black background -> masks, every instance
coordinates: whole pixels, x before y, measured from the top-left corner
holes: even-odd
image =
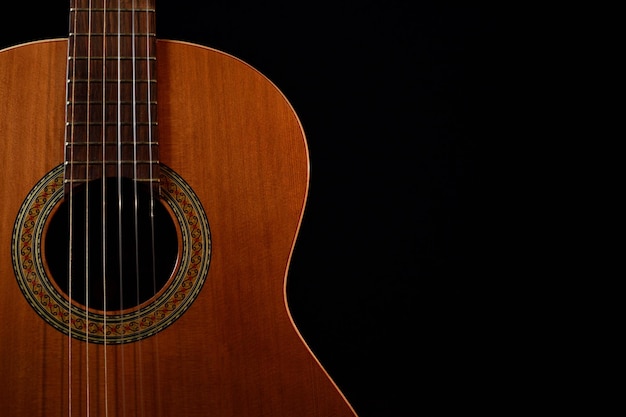
[[[278,86],[293,105],[306,131],[311,159],[311,186],[308,204],[291,266],[288,293],[292,313],[306,340],[361,417],[395,417],[449,414],[450,409],[484,410],[495,391],[502,392],[493,359],[504,342],[493,343],[492,313],[489,297],[502,250],[498,228],[490,226],[500,210],[499,190],[490,184],[499,174],[487,169],[494,150],[487,145],[500,136],[503,107],[499,100],[505,45],[501,28],[507,24],[507,16],[485,7],[413,1],[267,1],[157,1],[159,38],[190,41],[225,51],[251,64]],[[61,1],[30,1],[3,5],[0,20],[0,48],[35,40],[67,36],[68,5]]]

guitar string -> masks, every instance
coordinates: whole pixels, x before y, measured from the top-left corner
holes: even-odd
[[[139,305],[140,299],[140,289],[139,236],[139,222],[138,179],[139,181],[137,159],[138,161],[137,146],[138,127],[137,120],[137,73],[136,26],[136,1],[132,0],[131,23],[131,46],[132,68],[132,114],[133,136],[133,196],[135,247],[135,274],[136,296],[136,305]],[[141,346],[133,345],[136,356],[135,367],[138,372],[139,383],[138,387],[140,391],[139,399],[143,399],[143,383],[142,350]],[[144,401],[140,400],[140,408]],[[143,407],[141,415],[144,416]]]
[[[86,133],[85,182],[85,235],[84,239],[85,255],[85,263],[84,267],[85,281],[85,308],[88,313],[90,306],[90,247],[90,238],[89,219],[90,209],[89,205],[90,181],[90,152],[91,130],[90,122],[91,118],[90,112],[91,108],[90,97],[91,99],[91,78],[92,74],[91,69],[92,41],[92,0],[88,1],[88,23],[87,48],[87,54],[86,113]],[[86,326],[85,358],[86,386],[85,394],[86,408],[86,417],[91,416],[91,383],[90,350],[89,313],[85,314]]]
[[[124,305],[123,285],[123,272],[122,261],[123,257],[122,224],[122,168],[121,164],[122,158],[121,150],[122,130],[122,106],[121,95],[122,91],[121,78],[121,73],[122,57],[121,48],[122,44],[121,40],[122,32],[121,28],[122,14],[121,0],[118,0],[117,21],[117,71],[118,75],[117,80],[117,168],[117,194],[118,199],[117,203],[118,215],[118,254],[119,284],[120,307]],[[121,335],[122,341],[119,352],[120,356],[120,364],[122,372],[121,385],[121,394],[122,398],[121,402],[123,411],[122,415],[125,415],[126,405],[126,391],[125,387],[126,381],[124,375],[126,375],[126,367],[124,351],[125,350],[123,340],[125,335]],[[123,333],[124,325],[123,314],[122,316],[120,329]]]
[[[102,140],[102,161],[101,165],[102,175],[101,199],[102,203],[102,227],[101,231],[102,235],[102,275],[103,287],[102,291],[103,303],[103,350],[104,372],[104,400],[105,416],[108,417],[109,413],[109,382],[108,375],[109,371],[108,362],[108,343],[107,336],[108,332],[107,325],[107,280],[108,276],[107,265],[107,221],[106,186],[107,182],[106,161],[106,149],[107,137],[106,133],[107,107],[107,99],[106,88],[107,72],[106,59],[102,59],[102,126],[101,130]],[[103,1],[103,11],[102,15],[103,27],[103,33],[107,33],[108,28],[107,21],[107,1]],[[106,57],[108,52],[107,45],[106,36],[102,36],[102,57]]]
[[[68,346],[67,356],[68,366],[67,372],[68,384],[67,396],[68,406],[68,416],[72,417],[73,393],[72,374],[73,369],[72,332],[73,268],[73,241],[74,233],[73,216],[74,204],[73,197],[74,185],[72,181],[74,178],[74,147],[67,146],[65,150],[69,166],[66,172],[68,188],[68,260],[67,278],[68,284],[68,334],[67,338]],[[66,137],[69,136],[69,142],[66,138],[66,143],[73,143],[75,138],[75,110],[76,82],[69,83],[70,79],[76,80],[76,61],[77,51],[76,38],[75,34],[71,47],[68,42],[68,49],[73,48],[67,52],[75,58],[68,61],[68,73],[71,73],[71,78],[68,78],[67,89],[71,88],[67,95],[71,97],[71,114],[66,110],[66,119],[69,119],[69,124],[66,128]],[[76,32],[78,18],[76,9],[74,10],[73,17],[73,32]],[[73,1],[74,7],[77,1]],[[69,127],[69,134],[67,131]]]
[[[157,290],[156,277],[156,272],[155,225],[154,220],[155,198],[158,198],[158,193],[155,197],[154,177],[153,166],[154,158],[152,146],[154,139],[152,125],[153,127],[152,100],[153,100],[150,83],[148,83],[147,92],[147,111],[149,127],[148,130],[148,140],[149,164],[150,204],[151,249],[152,275],[152,293],[156,294]],[[152,51],[150,39],[150,32],[157,32],[150,26],[150,7],[146,7],[145,17],[146,31],[145,29],[146,51],[146,79],[151,80],[154,74],[152,74],[150,61],[151,51],[156,57],[156,51]],[[160,374],[159,369],[159,335],[157,334],[154,341],[155,353],[155,358],[157,358],[154,363],[155,372],[152,377],[157,379],[152,382],[158,386],[160,381],[158,379]],[[156,401],[159,401],[160,397],[158,395]],[[152,5],[153,2],[149,2],[148,6]],[[161,185],[157,182],[157,187]],[[157,409],[161,408],[157,404]]]

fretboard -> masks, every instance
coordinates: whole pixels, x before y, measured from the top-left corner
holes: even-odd
[[[65,163],[66,193],[73,186],[104,177],[124,177],[151,184],[158,190],[159,167],[157,127],[156,47],[155,24],[155,0],[72,0],[70,8],[70,28],[68,50],[67,111]]]

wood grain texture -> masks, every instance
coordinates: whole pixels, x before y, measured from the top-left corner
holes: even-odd
[[[213,49],[179,42],[158,41],[158,66],[160,160],[184,178],[201,200],[210,223],[213,255],[207,280],[197,300],[177,322],[157,335],[132,344],[117,346],[88,345],[68,338],[43,322],[23,298],[13,274],[10,243],[13,226],[21,203],[37,181],[63,160],[65,92],[67,41],[57,40],[31,43],[0,52],[0,163],[5,173],[0,193],[0,408],[6,416],[85,416],[88,407],[92,416],[271,417],[352,417],[356,414],[300,336],[290,316],[285,295],[286,273],[305,203],[308,186],[308,155],[302,127],[287,100],[269,80],[242,61]]]

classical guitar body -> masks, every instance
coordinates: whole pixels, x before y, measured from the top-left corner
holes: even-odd
[[[354,410],[304,342],[292,321],[285,298],[286,273],[304,209],[308,186],[308,153],[302,128],[289,102],[269,80],[241,60],[209,48],[177,41],[156,41],[160,181],[156,193],[171,227],[158,238],[171,240],[174,250],[172,273],[152,292],[132,303],[92,300],[87,286],[115,286],[102,279],[75,288],[61,277],[68,251],[64,249],[70,229],[58,224],[66,211],[87,211],[87,203],[68,209],[68,200],[83,194],[68,181],[68,109],[77,108],[68,105],[68,40],[50,40],[22,45],[0,51],[0,164],[5,172],[0,192],[0,408],[4,417],[60,416],[233,417],[355,417]],[[118,224],[102,208],[101,219],[89,224],[90,215],[84,214],[80,246],[88,234],[109,235],[102,223]],[[138,244],[117,245],[119,253],[135,252]],[[90,194],[105,196],[104,183],[92,186]],[[70,260],[70,268],[85,270],[85,262]],[[115,266],[106,265],[106,275],[118,276]]]

